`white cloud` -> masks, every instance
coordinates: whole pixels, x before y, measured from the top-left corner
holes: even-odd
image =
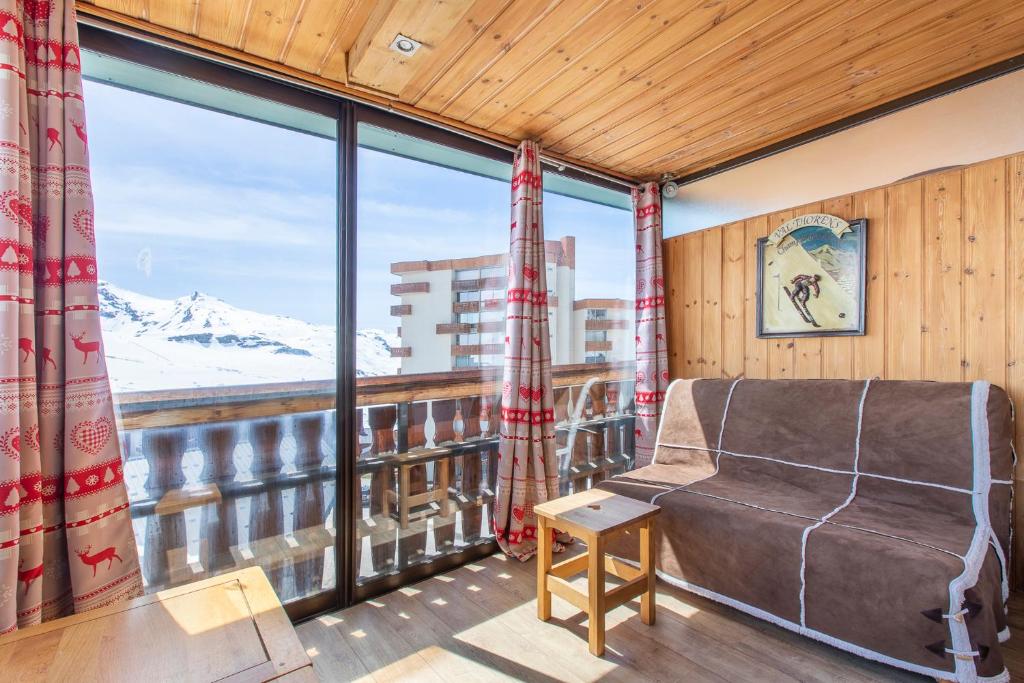
[[[333,236],[335,221],[335,205],[333,197],[312,193],[287,193],[271,189],[238,186],[205,178],[196,180],[150,166],[132,167],[121,166],[115,169],[105,168],[94,173],[94,182],[98,232],[177,237],[181,239],[236,243],[257,243],[281,245],[319,245],[326,234]]]

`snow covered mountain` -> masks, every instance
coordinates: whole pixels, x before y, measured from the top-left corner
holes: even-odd
[[[153,298],[100,281],[99,291],[103,336],[110,377],[115,391],[131,391],[330,379],[335,378],[335,332],[333,327],[308,323],[294,318],[259,313],[238,308],[222,300],[197,292],[172,300]],[[391,357],[390,347],[399,343],[397,337],[378,330],[358,330],[357,335],[357,376],[396,374],[400,363]]]

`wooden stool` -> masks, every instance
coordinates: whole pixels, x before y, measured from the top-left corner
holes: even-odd
[[[409,528],[410,522],[425,519],[435,514],[430,504],[439,503],[437,515],[447,518],[451,513],[451,505],[449,489],[450,483],[450,459],[435,460],[434,484],[432,489],[416,494],[411,494],[411,472],[413,467],[425,467],[424,464],[399,464],[398,492],[388,489],[384,491],[387,504],[393,507],[393,514],[397,519],[402,530]]]
[[[592,489],[534,506],[538,522],[538,550],[537,583],[538,618],[547,622],[551,615],[551,593],[556,594],[586,613],[589,619],[589,651],[598,656],[604,653],[606,612],[641,595],[641,620],[650,626],[655,623],[654,520],[661,507],[602,490]],[[639,529],[640,545],[640,569],[605,555],[604,550],[608,537],[633,528]],[[587,546],[587,552],[552,566],[551,529],[565,531],[583,539]],[[588,588],[585,593],[576,589],[566,579],[584,570],[588,572]],[[623,584],[605,592],[605,572],[624,580]]]

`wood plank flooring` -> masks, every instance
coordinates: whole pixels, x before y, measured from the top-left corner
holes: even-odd
[[[492,680],[559,681],[847,681],[852,683],[930,680],[850,655],[658,581],[657,624],[651,628],[640,623],[638,599],[607,613],[606,655],[599,659],[587,654],[587,618],[562,600],[553,599],[551,622],[536,620],[534,560],[523,564],[498,554],[355,606],[299,625],[296,630],[323,681],[488,681]],[[1003,646],[1013,681],[1024,681],[1024,594],[1015,593],[1011,599],[1011,640]]]

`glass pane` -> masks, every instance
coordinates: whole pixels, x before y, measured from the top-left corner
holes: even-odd
[[[332,119],[90,53],[85,59],[93,173],[104,341],[120,424],[132,512],[147,590],[152,591],[255,564],[263,567],[282,601],[299,598],[334,587],[335,358],[336,336],[336,141],[325,134],[336,129]],[[247,111],[246,119],[226,112]]]
[[[361,349],[357,362],[357,423],[362,425],[357,466],[362,494],[360,518],[356,520],[357,548],[356,568],[359,584],[490,539],[488,520],[496,453],[496,423],[490,416],[500,382],[504,328],[504,255],[506,251],[510,166],[430,142],[360,123],[358,159],[357,322],[359,343],[368,338],[384,338],[389,346],[388,363],[370,363]]]
[[[362,493],[356,570],[360,584],[490,539],[489,519],[496,467],[497,416],[504,351],[510,167],[430,142],[363,124],[359,126],[357,309],[359,337],[387,337],[393,362],[388,368],[361,362],[357,383],[358,423],[363,426],[357,465]],[[632,466],[632,405],[634,367],[632,225],[628,196],[548,173],[554,191],[545,192],[546,249],[559,457],[564,491],[585,486]],[[601,324],[588,322],[600,314]]]
[[[628,196],[545,171],[544,215],[546,239],[557,258],[548,257],[548,286],[552,292],[549,316],[551,322],[558,452],[563,493],[582,490],[607,477],[633,468],[633,390],[635,373],[634,310],[635,273],[632,218]]]

